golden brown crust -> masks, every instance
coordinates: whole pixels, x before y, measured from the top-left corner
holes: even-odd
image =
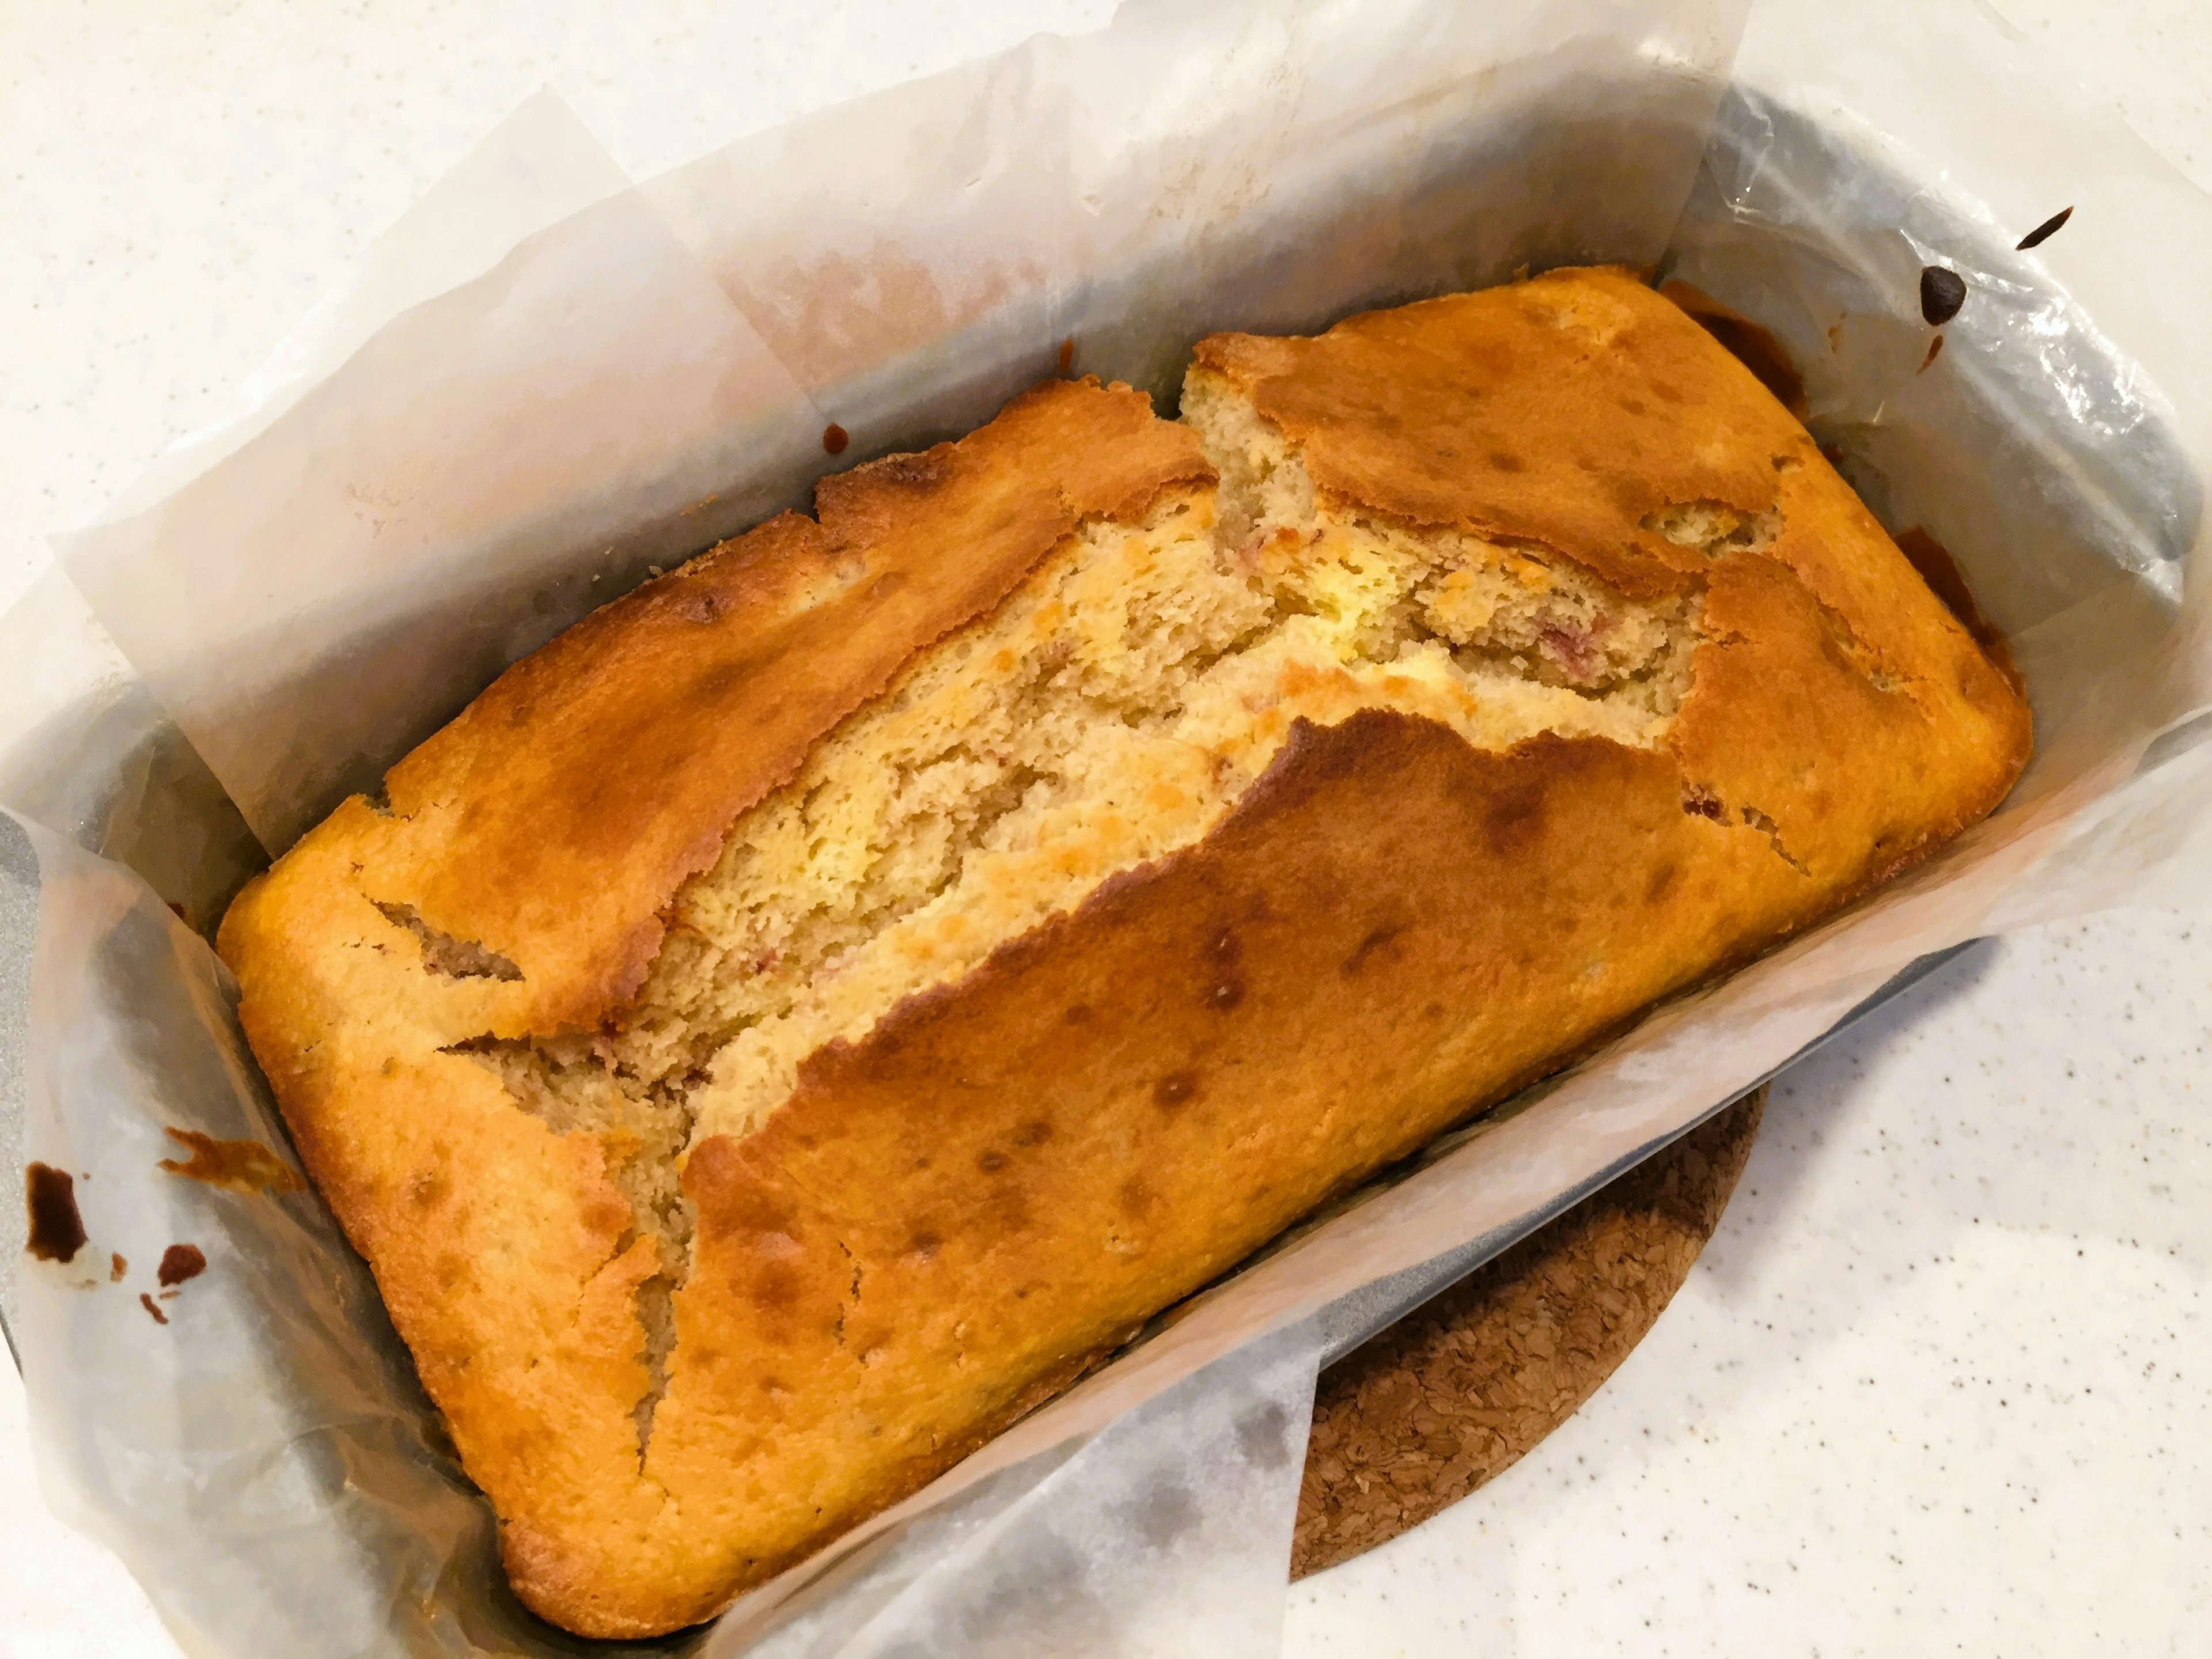
[[[1080,908],[1006,945],[963,981],[910,999],[860,1043],[818,1053],[790,1102],[751,1137],[703,1142],[687,1176],[700,1230],[694,1275],[679,1297],[679,1350],[695,1344],[660,1410],[654,1456],[704,1460],[731,1440],[701,1421],[709,1407],[742,1405],[757,1433],[774,1436],[779,1474],[804,1466],[819,1539],[875,1507],[875,1469],[954,1438],[1066,1349],[1090,1349],[1218,1272],[1348,1182],[1419,1146],[1466,1110],[1470,1076],[1495,1090],[1548,1070],[1565,1036],[1613,1024],[1669,985],[1760,938],[1797,878],[1758,836],[1683,812],[1676,771],[1665,757],[1602,741],[1538,738],[1502,755],[1477,751],[1439,724],[1371,709],[1327,730],[1301,725],[1278,762],[1203,843],[1109,882]],[[749,1492],[715,1519],[741,1571],[749,1534],[783,1534],[789,1516],[762,1514]],[[1596,857],[1583,834],[1601,823],[1644,857]],[[1560,953],[1597,968],[1560,983]],[[1654,882],[1651,859],[1680,873]]]
[[[1790,415],[1753,375],[1680,308],[1620,269],[1556,271],[1528,283],[1356,316],[1310,339],[1214,335],[1195,347],[1197,368],[1225,377],[1297,444],[1319,493],[1338,510],[1538,545],[1633,593],[1700,590],[1711,635],[1672,741],[1691,785],[1715,787],[1732,818],[1746,805],[1775,821],[1783,846],[1824,882],[1843,881],[1877,842],[1887,869],[1990,811],[2025,763],[2031,739],[2027,707]],[[1762,554],[1717,560],[1648,527],[1667,508],[1696,502],[1780,516],[1780,535]]]
[[[1217,334],[1198,343],[1194,362],[1244,390],[1260,413],[1302,447],[1306,465],[1322,494],[1412,526],[1454,528],[1561,552],[1635,598],[1679,590],[1701,558],[1644,526],[1645,519],[1670,504],[1711,501],[1749,514],[1774,506],[1778,479],[1771,458],[1804,444],[1803,431],[1768,398],[1742,396],[1747,373],[1710,340],[1626,272],[1577,272],[1356,316],[1310,339]]]
[[[379,872],[434,929],[495,951],[517,963],[533,991],[518,1031],[588,1024],[635,990],[660,940],[659,914],[684,879],[711,865],[734,818],[793,772],[813,742],[878,690],[915,650],[994,606],[1043,554],[1085,517],[1131,514],[1170,482],[1211,477],[1191,434],[1156,419],[1142,394],[1090,381],[1044,383],[962,442],[888,458],[820,482],[815,520],[788,513],[595,614],[504,674],[459,718],[395,767],[387,779],[388,809],[401,820]]]
[[[1992,807],[2027,755],[2027,710],[1782,409],[1691,321],[1624,274],[1601,270],[1354,319],[1310,341],[1216,337],[1197,354],[1298,444],[1328,509],[1537,544],[1632,592],[1693,595],[1705,630],[1680,716],[1658,749],[1549,735],[1487,752],[1428,720],[1373,710],[1294,738],[1205,841],[1133,872],[803,1066],[796,1092],[750,1136],[702,1140],[683,1172],[696,1223],[668,1380],[641,1467],[630,1408],[646,1388],[635,1290],[658,1266],[591,1134],[556,1135],[454,1043],[596,1021],[636,988],[677,886],[713,859],[730,823],[918,647],[990,607],[1085,513],[1133,514],[1170,484],[1210,476],[1188,433],[1153,421],[1133,393],[1042,388],[960,445],[823,484],[821,522],[782,519],[592,619],[514,671],[392,774],[389,815],[351,801],[238,902],[222,938],[244,990],[242,1017],[317,1180],[369,1260],[471,1470],[495,1500],[516,1587],[539,1612],[589,1635],[647,1634],[698,1619],[941,1468],[1153,1310],[1203,1282],[1310,1207],[1679,987],[1803,925]],[[1706,553],[1646,528],[1654,514],[1697,502],[1780,518],[1771,545]],[[512,963],[519,976],[430,974],[433,960]],[[418,928],[482,949],[428,956]]]

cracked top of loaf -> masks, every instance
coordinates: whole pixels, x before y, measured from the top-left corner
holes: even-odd
[[[509,1574],[533,1607],[586,1635],[647,1634],[695,1621],[927,1479],[1296,1218],[1681,987],[1762,949],[1952,836],[2000,800],[2028,753],[2027,708],[1783,408],[1695,324],[1625,272],[1587,270],[1353,318],[1313,339],[1218,336],[1200,343],[1176,422],[1127,388],[1048,382],[966,439],[823,481],[814,519],[787,514],[608,606],[512,670],[390,774],[383,801],[350,800],[240,897],[222,930],[247,1032],[316,1181],[365,1256],[473,1475],[497,1508]]]

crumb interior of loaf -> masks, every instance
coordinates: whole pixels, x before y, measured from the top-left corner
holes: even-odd
[[[690,1231],[675,1173],[684,1146],[708,1135],[746,1133],[789,1096],[801,1060],[834,1038],[858,1039],[905,995],[954,978],[1052,914],[1073,908],[1107,877],[1198,842],[1264,770],[1299,717],[1328,726],[1372,706],[1430,716],[1489,750],[1547,731],[1656,744],[1685,695],[1699,626],[1695,597],[1647,605],[1607,588],[1577,565],[1468,534],[1389,525],[1321,502],[1296,449],[1226,383],[1194,373],[1182,405],[1220,477],[1219,489],[1171,491],[1138,522],[1090,521],[1060,544],[994,613],[919,653],[890,689],[819,743],[796,778],[738,820],[716,864],[680,891],[664,945],[635,1002],[602,1032],[477,1048],[521,1102],[557,1127],[599,1133],[643,1228],[659,1237],[665,1272],[641,1298],[657,1388],[639,1407],[641,1451],[667,1355],[669,1285],[683,1273]],[[1653,527],[1713,551],[1771,536],[1772,526],[1693,503]]]

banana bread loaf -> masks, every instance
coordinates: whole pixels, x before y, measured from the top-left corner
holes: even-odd
[[[779,517],[614,603],[515,666],[389,774],[383,799],[350,799],[238,898],[221,931],[248,1033],[316,1182],[367,1258],[470,1471],[495,1504],[514,1586],[545,1617],[588,1636],[644,1635],[692,1623],[927,1480],[1298,1216],[1679,988],[1802,927],[1990,811],[2028,754],[2027,708],[1784,409],[1695,324],[1627,273],[1596,269],[1355,317],[1311,339],[1218,336],[1200,343],[1174,422],[1126,387],[1048,382],[963,440],[823,480],[814,516]]]

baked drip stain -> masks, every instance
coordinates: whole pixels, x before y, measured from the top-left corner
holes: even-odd
[[[167,1326],[169,1322],[167,1316],[155,1302],[149,1294],[142,1292],[138,1298],[142,1305],[157,1324]]]
[[[75,1179],[70,1173],[33,1160],[26,1164],[25,1177],[28,1231],[27,1249],[37,1259],[69,1264],[84,1246],[88,1238],[74,1194]]]
[[[205,1271],[207,1265],[205,1255],[197,1246],[188,1243],[172,1244],[165,1252],[157,1271],[158,1282],[165,1287],[179,1285],[199,1275]]]
[[[306,1185],[301,1176],[265,1145],[252,1139],[224,1140],[195,1131],[167,1127],[163,1133],[187,1150],[189,1156],[182,1161],[167,1158],[158,1160],[158,1167],[172,1174],[243,1194],[301,1192]]]
[[[126,1275],[129,1265],[126,1258],[119,1253],[111,1253],[109,1282],[113,1283],[120,1282]]]

